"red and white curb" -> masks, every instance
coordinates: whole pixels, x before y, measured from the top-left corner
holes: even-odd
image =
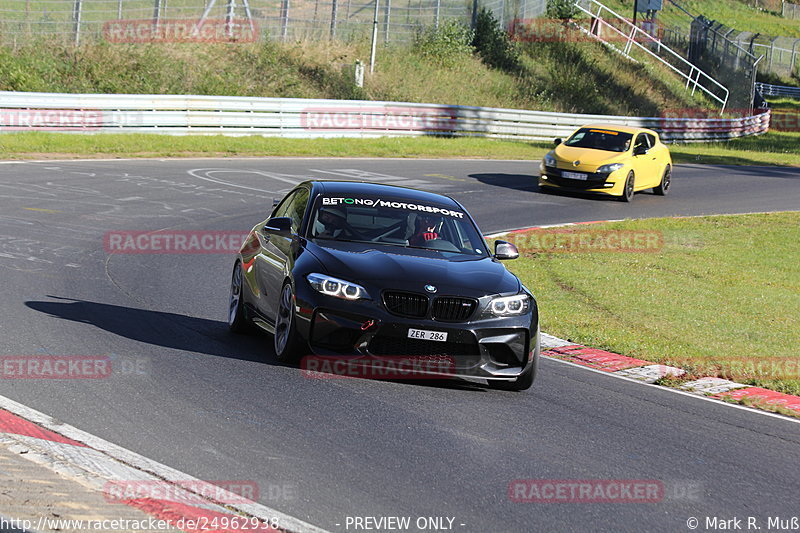
[[[625,219],[612,219],[608,220],[604,220],[581,222],[562,223],[556,224],[534,226],[515,229],[505,231],[487,235],[484,236],[485,239],[494,239],[511,234],[521,233],[533,230],[577,226],[596,224],[611,222],[621,222]]]
[[[24,453],[26,458],[49,468],[92,489],[108,494],[109,485],[119,487],[134,484],[159,487],[169,496],[161,499],[155,491],[152,496],[112,500],[132,506],[160,520],[169,521],[173,527],[191,533],[265,531],[284,531],[294,533],[326,533],[322,529],[212,484],[193,477],[63,423],[5,397],[0,396],[0,441],[16,453]],[[229,527],[209,527],[209,524],[224,524]]]
[[[680,368],[663,365],[573,343],[542,333],[542,346],[547,349],[540,355],[609,373],[613,375],[651,384],[666,376],[679,377],[683,376],[687,373]],[[800,397],[749,385],[735,382],[716,377],[705,377],[680,384],[679,389],[701,396],[722,400],[742,401],[746,399],[752,402],[751,407],[759,408],[782,407],[800,415]]]

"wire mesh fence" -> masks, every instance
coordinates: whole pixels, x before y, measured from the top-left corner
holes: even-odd
[[[791,19],[800,19],[800,4],[796,4],[787,2],[784,2],[782,5],[781,13],[784,18]]]
[[[760,54],[740,38],[744,32],[738,32],[720,23],[691,12],[674,0],[670,0],[664,3],[664,9],[659,15],[658,24],[662,39],[675,49],[679,50],[694,64],[713,72],[718,80],[730,89],[730,106],[741,109],[752,108],[755,97],[755,85],[757,69],[761,67],[763,60],[759,59]]]
[[[374,21],[377,17],[379,38],[386,42],[403,42],[411,40],[421,28],[438,26],[444,20],[456,19],[469,24],[476,8],[487,7],[504,26],[515,18],[540,16],[545,12],[547,0],[392,0],[376,0],[365,0],[1,0],[0,5],[0,42],[17,44],[43,37],[75,42],[103,38],[121,42],[140,42],[171,38],[175,40],[207,40],[315,39],[352,39],[371,34]]]
[[[659,14],[659,23],[664,39],[669,41],[673,47],[679,46],[694,60],[698,55],[715,56],[720,67],[735,70],[750,69],[751,65],[758,57],[764,56],[758,64],[759,71],[789,77],[794,72],[800,72],[800,39],[771,36],[754,32],[736,30],[716,21],[710,20],[697,13],[692,13],[673,0],[665,2],[663,12]],[[780,2],[774,4],[763,0],[753,0],[753,6],[780,13]]]

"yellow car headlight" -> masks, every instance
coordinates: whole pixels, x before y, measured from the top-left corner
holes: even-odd
[[[611,173],[620,169],[624,167],[624,163],[615,163],[611,164],[603,165],[597,169],[597,173]]]

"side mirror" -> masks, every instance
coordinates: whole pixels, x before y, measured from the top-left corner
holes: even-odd
[[[273,217],[267,221],[263,229],[267,232],[287,236],[291,233],[292,218],[288,217]]]
[[[499,260],[504,260],[515,259],[519,257],[519,252],[517,248],[514,244],[505,241],[499,240],[495,240],[495,246],[494,257]]]
[[[559,145],[563,142],[561,138],[555,138],[554,141],[554,146],[558,146]]]
[[[648,151],[647,147],[640,145],[639,145],[635,147],[634,148],[633,154],[636,156],[641,155],[645,155]]]

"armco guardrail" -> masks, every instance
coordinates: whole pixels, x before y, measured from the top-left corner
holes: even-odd
[[[598,122],[651,128],[659,132],[666,142],[695,142],[712,141],[765,133],[769,128],[770,115],[768,111],[740,118],[704,118],[702,110],[678,110],[663,117],[633,117],[575,114],[478,107],[389,102],[244,97],[157,95],[78,94],[0,92],[0,132],[23,131],[60,131],[74,133],[132,133],[253,135],[306,138],[325,137],[436,136],[471,136],[527,140],[547,140],[568,135],[581,125]]]
[[[784,86],[774,85],[763,83],[756,83],[757,90],[764,96],[770,96],[787,97],[800,99],[800,87]]]

